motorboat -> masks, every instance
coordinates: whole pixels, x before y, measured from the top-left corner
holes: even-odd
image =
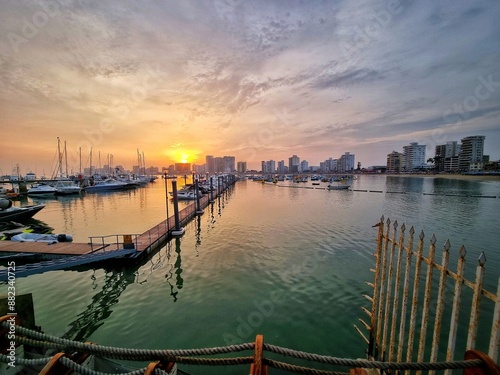
[[[60,179],[56,181],[56,183],[52,186],[57,189],[56,193],[57,195],[61,195],[78,194],[82,191],[81,187],[72,180],[68,179]]]
[[[34,205],[30,205],[22,207],[18,207],[12,206],[9,200],[10,204],[3,209],[5,199],[2,199],[0,209],[0,222],[8,222],[12,221],[21,223],[28,220],[45,207],[46,206],[42,204]]]
[[[37,184],[33,184],[27,191],[28,196],[29,195],[36,196],[53,196],[57,193],[57,189],[49,185],[42,183],[35,183]]]
[[[178,191],[177,194],[177,199],[180,200],[195,200],[197,197],[196,192],[192,190],[190,191]]]
[[[88,192],[110,191],[117,190],[124,190],[129,188],[128,184],[125,182],[119,181],[115,179],[111,178],[109,178],[102,181],[97,181],[93,184],[95,185],[85,187],[84,190]]]
[[[18,234],[11,237],[11,241],[22,242],[39,242],[50,243],[65,242],[69,242],[73,241],[72,236],[68,234],[50,234],[30,233],[25,232]]]

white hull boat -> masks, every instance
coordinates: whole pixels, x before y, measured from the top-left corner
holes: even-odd
[[[79,185],[77,185],[74,181],[70,180],[59,180],[52,186],[57,190],[55,194],[59,195],[79,194],[82,190]]]
[[[21,233],[11,237],[11,241],[22,242],[41,242],[48,243],[67,242],[71,242],[73,239],[71,235],[67,234],[50,234],[28,233]]]
[[[128,184],[124,182],[109,178],[101,182],[96,182],[93,186],[89,186],[85,187],[85,191],[90,192],[108,191],[119,190],[124,190],[129,188]]]
[[[44,184],[34,184],[27,190],[27,194],[33,196],[53,196],[57,193],[57,189],[48,185]]]

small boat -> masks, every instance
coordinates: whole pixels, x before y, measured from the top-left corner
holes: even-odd
[[[328,186],[328,190],[346,190],[350,188],[350,185],[346,184],[333,184],[335,185],[329,184]]]
[[[95,182],[95,184],[94,185],[85,187],[84,190],[88,192],[110,191],[117,190],[124,190],[129,188],[128,184],[124,182],[116,180],[117,179],[108,178],[107,180]]]
[[[56,181],[56,183],[52,186],[57,190],[56,193],[57,195],[61,195],[78,194],[82,191],[81,187],[73,181],[69,179],[60,179]]]
[[[37,205],[32,205],[21,207],[13,207],[10,205],[5,208],[0,208],[0,222],[6,222],[13,221],[21,223],[28,220],[34,216],[34,215],[46,206],[42,204]]]
[[[195,200],[197,197],[195,191],[178,191],[177,194],[177,199],[180,200]]]
[[[46,184],[41,183],[39,184],[34,184],[27,190],[27,194],[33,196],[53,196],[57,193],[57,189]]]
[[[18,234],[11,237],[11,241],[22,242],[43,242],[48,243],[67,242],[71,242],[73,239],[71,235],[67,234],[51,234],[29,233],[25,232]]]

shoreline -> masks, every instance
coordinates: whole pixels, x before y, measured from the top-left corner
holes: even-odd
[[[500,182],[500,175],[475,175],[453,174],[385,174],[386,176],[401,177],[409,177],[430,178],[434,178],[467,180],[472,181],[470,180],[481,181],[496,181]]]

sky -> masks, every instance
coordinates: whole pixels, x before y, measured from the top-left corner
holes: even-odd
[[[0,174],[10,174],[17,164],[21,172],[50,176],[57,168],[59,137],[61,150],[66,149],[68,169],[75,172],[89,165],[91,149],[93,165],[106,164],[110,154],[114,165],[136,166],[138,149],[146,164],[161,167],[184,161],[203,165],[206,155],[235,156],[236,161],[246,161],[249,168],[260,169],[261,160],[287,160],[294,154],[313,165],[348,152],[355,154],[355,161],[363,167],[386,164],[386,155],[414,141],[427,145],[426,158],[434,156],[434,146],[473,135],[485,135],[485,153],[496,161],[500,156],[500,0],[420,0],[359,1],[231,0],[172,1],[166,0],[50,0],[44,1],[0,0]]]

